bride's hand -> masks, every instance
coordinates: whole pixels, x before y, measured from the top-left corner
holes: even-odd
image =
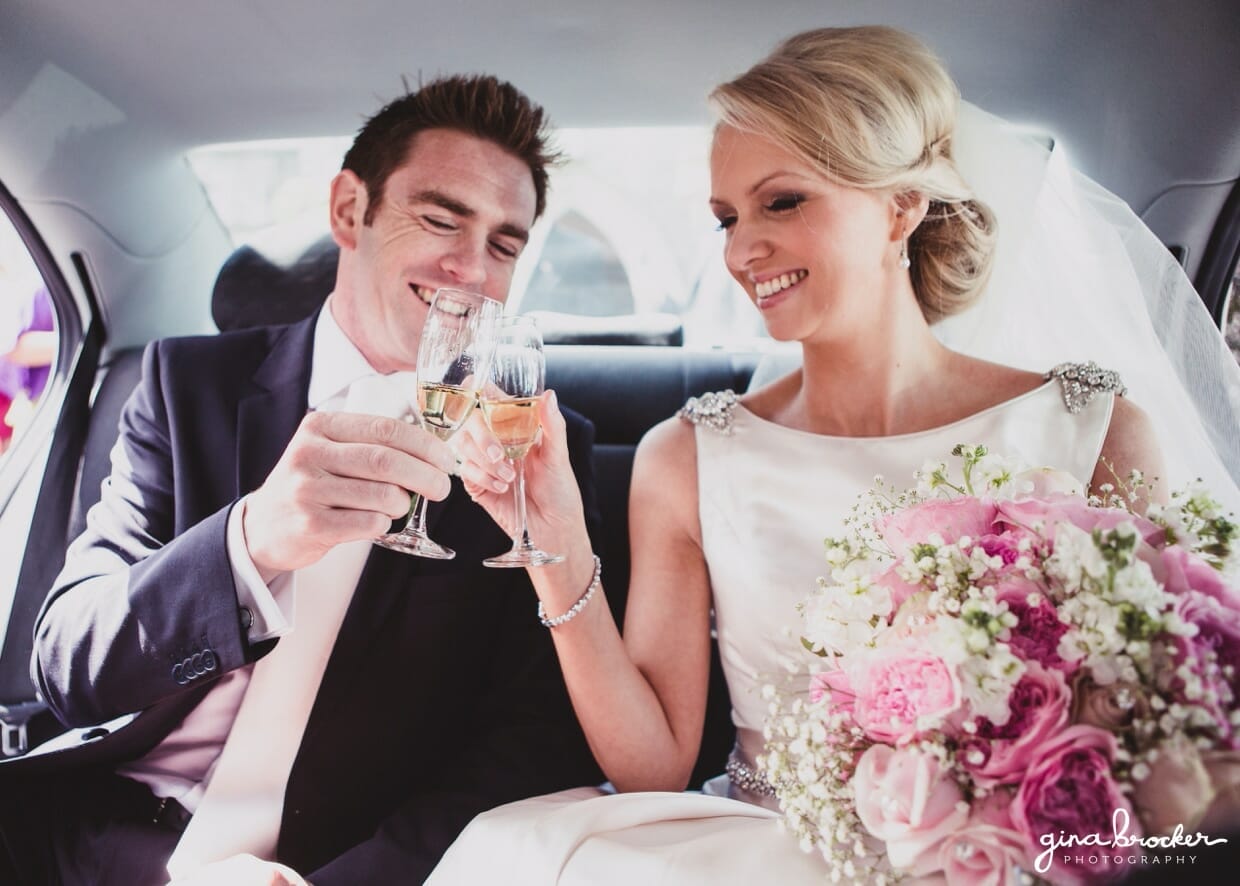
[[[567,554],[572,548],[588,545],[580,491],[569,459],[565,421],[558,408],[554,391],[548,390],[542,395],[538,406],[541,425],[540,437],[525,456],[527,526],[531,539],[545,550]],[[457,437],[462,462],[460,474],[466,490],[510,536],[515,530],[514,484],[516,475],[511,462],[504,458],[501,445],[486,425],[478,409]]]

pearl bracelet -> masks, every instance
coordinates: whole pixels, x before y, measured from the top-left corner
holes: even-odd
[[[601,561],[598,555],[593,555],[594,569],[590,584],[580,598],[563,614],[552,618],[548,618],[541,600],[538,603],[537,612],[540,622],[544,627],[553,628],[564,624],[576,617],[589,602],[601,584]]]

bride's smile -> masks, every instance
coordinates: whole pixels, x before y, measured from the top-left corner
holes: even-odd
[[[786,299],[790,294],[808,275],[808,270],[801,269],[795,271],[776,274],[760,281],[755,281],[753,286],[759,309],[764,310],[773,307]]]

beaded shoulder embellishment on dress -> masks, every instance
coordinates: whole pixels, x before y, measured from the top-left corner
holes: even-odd
[[[733,427],[733,409],[739,400],[731,389],[720,392],[710,392],[697,397],[691,397],[679,411],[677,415],[695,425],[704,425],[722,434],[731,435]]]
[[[1126,388],[1116,371],[1104,369],[1091,361],[1086,363],[1061,363],[1045,374],[1047,380],[1056,379],[1060,381],[1064,403],[1070,413],[1077,414],[1099,393],[1112,392],[1122,396],[1126,393]]]

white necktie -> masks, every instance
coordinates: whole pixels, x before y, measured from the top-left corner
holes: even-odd
[[[317,562],[296,572],[295,585],[294,628],[282,637],[273,650],[253,666],[251,679],[202,799],[167,865],[173,879],[189,874],[202,865],[244,852],[274,860],[288,778],[334,643],[372,545],[368,540],[338,545]],[[397,417],[408,411],[409,402],[401,388],[379,375],[356,380],[349,388],[345,410]]]

